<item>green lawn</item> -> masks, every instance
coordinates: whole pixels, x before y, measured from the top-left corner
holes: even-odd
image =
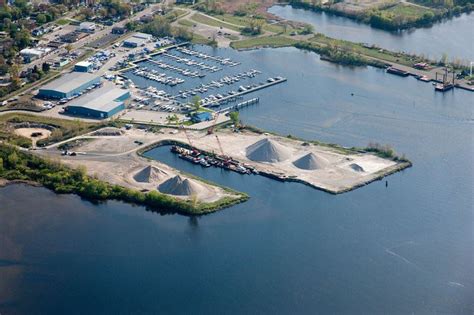
[[[57,19],[59,20],[55,21],[56,24],[61,25],[66,25],[70,23],[71,21],[68,19]]]
[[[182,25],[183,26],[189,27],[193,27],[194,23],[192,21],[185,19],[180,19],[179,21],[178,19],[178,24]]]
[[[233,25],[213,19],[199,13],[195,13],[191,18],[193,21],[215,27],[220,27],[229,29],[240,32],[241,31],[241,27],[237,27]]]
[[[197,44],[201,44],[205,45],[209,44],[209,39],[201,35],[194,33],[193,34],[192,43]]]
[[[224,22],[225,22],[237,25],[243,28],[244,27],[248,26],[250,23],[250,19],[252,18],[245,16],[237,16],[229,14],[226,14],[222,15],[216,15],[212,17],[214,17]],[[262,28],[266,31],[274,33],[283,33],[285,30],[283,26],[275,24],[270,24],[266,22],[265,22]],[[288,29],[290,28],[289,26]]]
[[[405,18],[411,20],[416,20],[422,18],[423,14],[427,13],[428,12],[433,12],[433,10],[428,9],[413,5],[400,3],[398,4],[390,7],[382,11],[384,12],[391,13],[401,18]]]
[[[299,41],[286,37],[282,36],[275,35],[277,36],[272,36],[256,37],[232,42],[231,47],[235,49],[244,49],[260,47],[281,47],[292,46]]]

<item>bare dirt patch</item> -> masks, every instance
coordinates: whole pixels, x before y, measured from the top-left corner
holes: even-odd
[[[17,135],[30,139],[31,139],[33,147],[35,147],[37,141],[48,138],[51,134],[51,131],[47,129],[43,128],[17,128],[19,129],[15,129],[14,133]]]

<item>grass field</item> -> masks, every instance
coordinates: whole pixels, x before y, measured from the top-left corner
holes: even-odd
[[[408,4],[399,3],[399,4],[390,7],[382,11],[393,14],[396,16],[399,16],[401,18],[405,18],[411,20],[416,20],[422,18],[425,13],[429,12],[433,12],[434,11],[430,9]]]
[[[62,26],[62,25],[66,25],[70,23],[71,21],[68,19],[59,19],[55,21],[55,23]]]
[[[321,34],[317,34],[309,41],[324,45],[336,46],[353,52],[361,54],[365,56],[380,59],[385,61],[397,63],[408,66],[411,66],[415,63],[423,60],[405,55],[392,52],[378,48],[374,48],[366,47],[361,44],[351,42],[342,40],[334,39],[325,36]]]
[[[276,35],[277,36],[272,36],[256,37],[232,42],[231,47],[235,49],[246,49],[260,47],[283,47],[292,46],[299,41],[284,36],[280,36]]]
[[[180,19],[179,21],[178,19],[178,24],[179,24],[186,27],[193,27],[194,23],[192,21],[185,19]]]
[[[199,13],[195,13],[191,18],[193,21],[215,27],[220,27],[229,29],[240,32],[241,31],[241,27],[237,27],[228,23],[216,20],[208,17]]]

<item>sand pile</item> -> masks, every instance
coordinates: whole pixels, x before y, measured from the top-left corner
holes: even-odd
[[[158,190],[163,193],[168,194],[180,196],[189,196],[198,194],[203,192],[207,189],[203,185],[189,179],[184,179],[178,175],[174,177],[169,179],[160,185],[159,184]]]
[[[283,161],[287,159],[291,156],[291,151],[287,148],[280,144],[272,140],[265,138],[251,145],[246,148],[246,155],[250,160],[264,162],[279,162]]]
[[[364,168],[359,165],[360,164],[352,163],[354,164],[350,164],[349,167],[353,170],[357,172],[365,172]]]
[[[168,177],[168,173],[154,166],[151,166],[151,165],[144,168],[134,175],[134,180],[138,182],[149,183],[162,180],[167,177]]]
[[[313,170],[322,169],[328,166],[329,165],[329,161],[323,157],[320,156],[313,153],[309,153],[294,161],[293,164],[297,167],[301,169],[308,170]]]

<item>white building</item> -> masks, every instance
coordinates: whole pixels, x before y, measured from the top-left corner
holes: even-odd
[[[20,55],[21,55],[25,62],[30,62],[41,58],[52,50],[51,48],[46,47],[44,48],[26,48],[20,51]]]
[[[79,26],[79,31],[88,33],[92,33],[95,32],[96,26],[96,24],[91,22],[81,22]]]

